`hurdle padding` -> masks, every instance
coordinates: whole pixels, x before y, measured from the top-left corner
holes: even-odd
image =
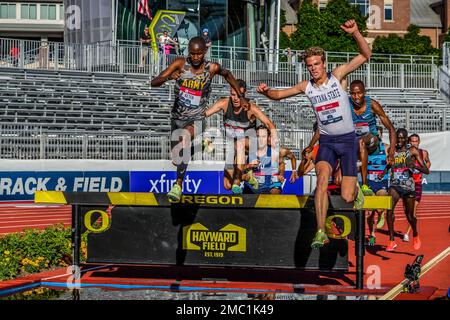
[[[88,253],[87,262],[93,263],[178,265],[193,266],[226,266],[266,268],[283,268],[327,271],[331,270],[348,271],[348,239],[356,240],[357,272],[357,288],[362,289],[364,246],[364,210],[354,210],[352,203],[348,204],[339,196],[330,196],[330,207],[327,217],[327,232],[331,243],[318,250],[313,250],[310,246],[316,230],[316,220],[314,210],[314,198],[310,196],[280,195],[183,195],[179,203],[170,202],[165,194],[120,192],[116,193],[100,193],[37,191],[35,195],[35,204],[72,204],[72,242],[74,253],[74,264],[79,266],[81,234],[88,230]],[[392,197],[365,197],[364,209],[392,209]]]

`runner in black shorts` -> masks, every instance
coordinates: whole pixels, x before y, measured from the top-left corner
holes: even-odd
[[[197,135],[202,133],[205,128],[205,114],[210,93],[212,79],[216,75],[221,75],[231,86],[237,93],[242,105],[245,109],[249,109],[249,102],[240,94],[238,85],[236,80],[228,70],[222,68],[220,64],[205,60],[205,56],[207,49],[205,41],[202,37],[195,37],[190,40],[188,45],[189,57],[180,57],[176,59],[163,71],[151,81],[151,87],[158,87],[170,80],[175,80],[175,101],[171,112],[172,148],[172,162],[177,168],[177,179],[171,190],[169,191],[168,196],[171,201],[179,201],[181,197],[184,177],[190,160],[192,155],[191,148],[191,143]]]
[[[391,168],[389,195],[393,197],[393,206],[392,210],[388,210],[388,215],[387,217],[390,241],[386,249],[388,251],[393,251],[397,245],[394,239],[394,222],[395,218],[394,213],[395,207],[401,197],[404,204],[406,218],[413,229],[413,241],[414,249],[417,250],[420,248],[421,244],[417,229],[417,220],[414,215],[415,189],[414,181],[412,175],[414,169],[424,173],[428,174],[429,170],[424,163],[422,157],[417,148],[407,144],[408,136],[407,129],[401,128],[397,130],[397,137],[394,157],[395,161],[393,167],[387,166],[383,173],[387,172]],[[384,176],[381,173],[380,177]]]

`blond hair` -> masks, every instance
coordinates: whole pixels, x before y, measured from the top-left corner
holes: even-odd
[[[313,56],[320,56],[322,61],[325,62],[326,58],[325,50],[320,47],[313,47],[306,49],[304,53],[303,54],[303,59],[306,63],[306,59]]]

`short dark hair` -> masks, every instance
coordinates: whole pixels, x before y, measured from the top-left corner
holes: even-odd
[[[247,92],[247,86],[245,81],[241,79],[238,79],[236,80],[239,88],[243,88],[245,92],[246,90]]]
[[[355,85],[361,86],[364,91],[365,89],[365,85],[363,81],[359,80],[355,80],[351,82],[350,87],[354,86]]]
[[[398,135],[400,133],[404,133],[404,136],[405,134],[408,138],[408,131],[404,128],[399,128],[398,130],[397,128],[396,134]]]
[[[201,46],[205,49],[206,49],[206,42],[203,37],[197,36],[190,39],[188,45],[190,47],[195,44],[197,44]]]
[[[415,134],[411,134],[408,138],[409,142],[411,139],[411,138],[416,137],[420,142],[420,136],[418,134],[414,133]]]

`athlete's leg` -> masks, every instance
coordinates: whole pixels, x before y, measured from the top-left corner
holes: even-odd
[[[245,144],[246,140],[245,138],[241,138],[236,140],[235,145],[236,154],[235,161],[235,167],[233,180],[233,184],[237,186],[240,186],[242,179],[242,175],[245,163]]]
[[[234,170],[232,169],[225,168],[224,171],[224,181],[223,179],[224,188],[227,190],[231,190],[233,182],[233,178]]]
[[[414,211],[415,201],[414,197],[408,196],[409,197],[405,196],[403,199],[406,217],[412,229],[413,233],[413,237],[417,237],[418,234],[417,229],[417,219],[414,215]]]
[[[326,216],[328,209],[329,205],[327,189],[329,179],[331,175],[332,170],[331,166],[328,162],[324,161],[320,161],[315,165],[316,170],[317,180],[316,185],[316,189],[314,195],[314,201],[316,216],[317,226],[317,230],[325,231],[325,224]]]
[[[360,138],[358,142],[359,146],[359,158],[361,161],[361,174],[362,184],[366,186],[367,186],[367,174],[368,168],[367,170],[368,162],[368,154],[365,143],[363,138]]]
[[[394,241],[394,235],[395,233],[394,228],[395,214],[394,216],[395,207],[397,204],[400,198],[400,194],[398,193],[396,189],[391,187],[388,192],[388,194],[392,197],[393,205],[392,210],[388,210],[387,213],[387,219],[390,241]]]
[[[270,190],[270,194],[277,194],[275,195],[281,194],[282,190],[279,188],[271,188]]]

